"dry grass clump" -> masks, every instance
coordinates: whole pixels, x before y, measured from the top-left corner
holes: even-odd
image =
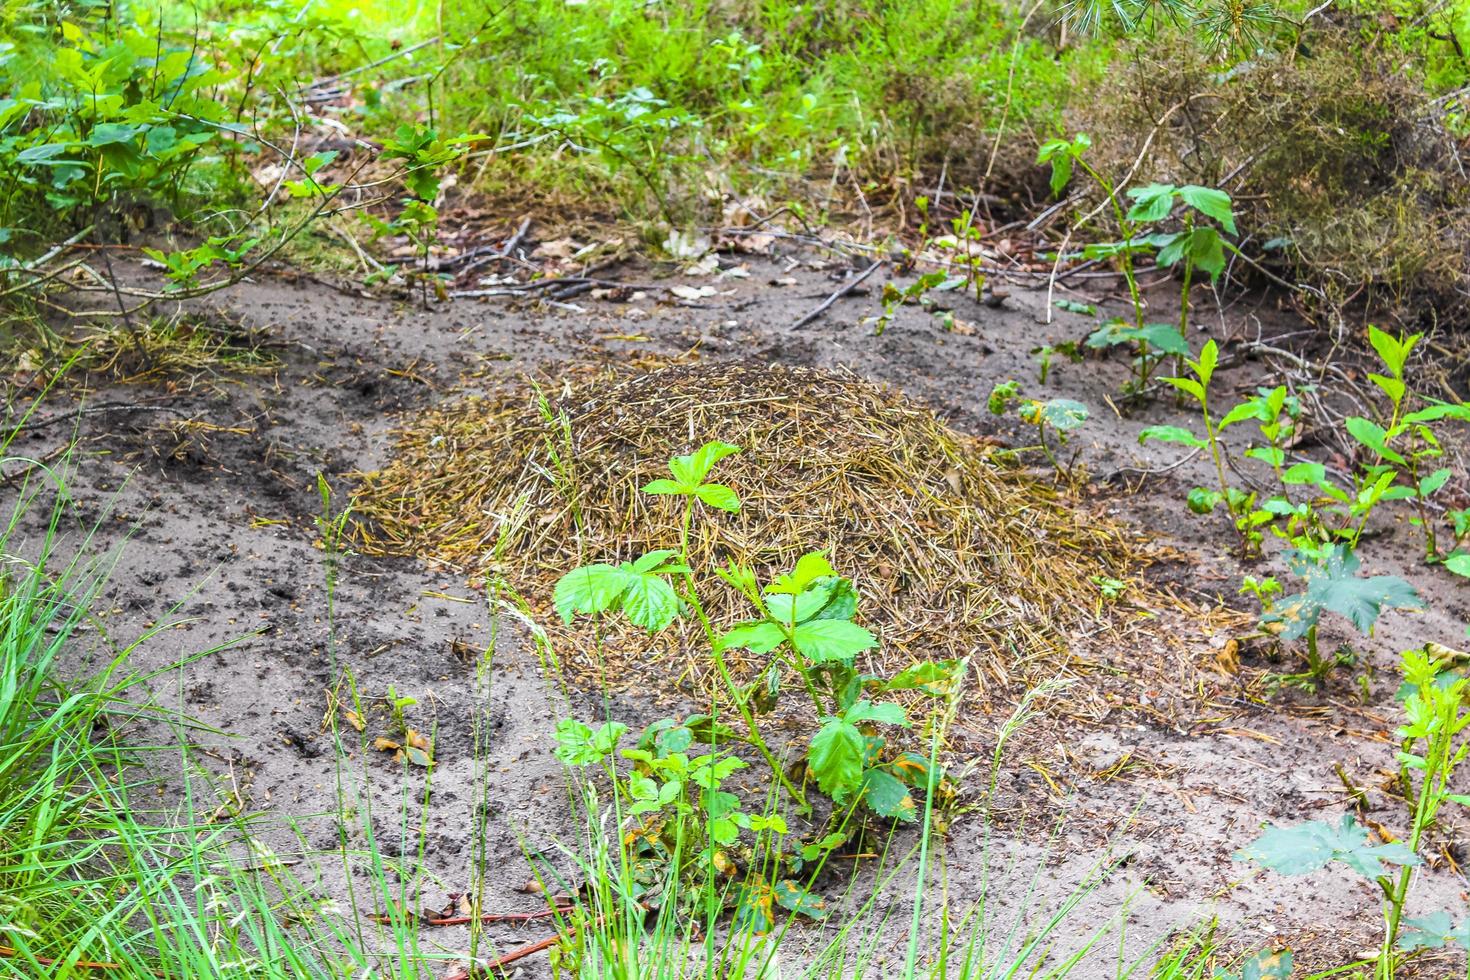
[[[1117,528],[1072,512],[1049,486],[997,463],[991,446],[961,434],[892,391],[849,376],[753,363],[678,363],[647,371],[575,370],[555,392],[517,391],[461,401],[414,417],[400,434],[395,458],[383,471],[364,474],[357,500],[359,546],[368,553],[415,555],[461,571],[500,578],[545,614],[556,578],[579,563],[624,560],[679,542],[679,502],[638,492],[647,480],[667,475],[666,460],[718,437],[745,451],[720,462],[712,478],[732,486],[744,500],[739,514],[701,510],[691,535],[693,566],[706,571],[729,559],[750,563],[764,576],[787,568],[804,551],[825,549],[835,567],[853,578],[864,597],[859,616],[880,636],[882,669],[897,669],[917,658],[975,656],[983,684],[1025,679],[1039,662],[1053,673],[1063,665],[1061,630],[1101,609],[1095,576],[1126,577],[1130,550]],[[678,624],[652,640],[615,622],[564,629],[543,614],[568,665],[613,687],[698,689],[704,680],[697,623]],[[701,584],[705,603],[716,623],[743,618],[724,585],[708,573]]]
[[[1402,304],[1427,300],[1444,318],[1465,320],[1456,288],[1463,289],[1467,255],[1470,251],[1470,183],[1442,110],[1425,95],[1420,83],[1390,58],[1369,56],[1354,24],[1345,23],[1311,31],[1297,48],[1266,53],[1226,68],[1186,37],[1162,38],[1140,43],[1121,69],[1101,80],[1070,126],[1092,135],[1099,164],[1121,177],[1143,155],[1134,184],[1151,180],[1221,186],[1234,196],[1248,251],[1257,253],[1270,241],[1267,262],[1281,274],[1315,288],[1334,307],[1367,295]]]

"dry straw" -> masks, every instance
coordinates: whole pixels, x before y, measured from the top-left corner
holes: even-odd
[[[804,551],[824,549],[835,567],[855,580],[864,598],[859,616],[883,641],[873,666],[887,673],[920,658],[970,656],[977,665],[978,693],[1064,669],[1064,630],[1102,613],[1097,577],[1126,578],[1133,550],[1116,526],[1081,515],[1061,501],[1052,486],[1017,470],[992,445],[957,432],[895,392],[849,376],[763,364],[685,362],[649,370],[576,369],[552,392],[529,386],[415,415],[400,433],[394,460],[381,472],[363,474],[357,503],[359,548],[369,553],[418,556],[465,573],[500,580],[546,613],[555,579],[579,563],[625,560],[679,542],[680,502],[639,493],[646,481],[667,475],[666,460],[714,438],[732,442],[745,451],[720,463],[712,477],[733,487],[744,500],[740,514],[701,510],[691,537],[693,566],[709,570],[728,559],[751,563],[763,575],[787,568]],[[652,639],[617,622],[561,628],[544,615],[567,668],[610,687],[666,695],[708,690],[697,623],[683,623]],[[716,624],[742,616],[712,573],[701,584]]]

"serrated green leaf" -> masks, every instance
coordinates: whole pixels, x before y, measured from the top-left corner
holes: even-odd
[[[833,719],[826,722],[813,738],[808,750],[808,763],[821,791],[840,804],[845,802],[862,784],[865,743],[861,732],[853,725],[839,719]]]
[[[846,620],[828,619],[818,619],[799,624],[793,631],[792,637],[795,646],[810,663],[822,663],[833,661],[850,662],[857,654],[876,646],[876,640],[870,631]]]
[[[877,814],[883,817],[908,822],[915,820],[917,813],[917,806],[908,786],[883,769],[872,768],[863,773],[862,790],[864,803]]]
[[[641,491],[653,495],[687,495],[691,489],[680,483],[667,479],[656,479],[644,485]]]
[[[640,574],[649,572],[657,568],[678,554],[677,550],[671,549],[661,549],[649,552],[632,563],[632,570]]]
[[[1160,221],[1168,217],[1174,205],[1176,190],[1175,185],[1153,183],[1146,186],[1128,189],[1127,194],[1134,202],[1127,213],[1127,220],[1132,222],[1149,223]]]
[[[905,690],[918,689],[927,694],[938,696],[948,695],[959,681],[961,662],[957,660],[945,660],[937,662],[921,662],[906,668],[883,685],[885,690]]]
[[[680,602],[672,586],[666,579],[654,574],[630,575],[621,598],[621,608],[630,621],[642,628],[653,631],[662,630],[671,623],[680,610]]]
[[[698,486],[694,491],[694,496],[709,506],[732,513],[740,511],[741,505],[740,499],[734,490],[723,484],[709,483]]]
[[[799,558],[792,573],[777,576],[764,591],[768,593],[794,595],[804,591],[819,578],[837,575],[822,552],[809,552]]]
[[[789,912],[813,918],[819,918],[825,914],[825,901],[791,879],[784,879],[775,883],[772,890],[776,903]]]
[[[732,649],[746,649],[756,653],[766,653],[778,647],[785,639],[785,635],[781,628],[774,623],[761,621],[744,623],[734,627],[719,638],[718,645],[721,650]]]
[[[693,487],[703,483],[716,462],[728,456],[742,451],[738,446],[716,440],[706,443],[691,455],[676,457],[669,462],[671,470],[679,480]]]
[[[874,722],[906,727],[910,724],[902,706],[891,702],[875,703],[862,699],[843,712],[843,720],[855,725],[867,722]]]
[[[1232,235],[1237,234],[1230,195],[1222,190],[1194,185],[1187,185],[1179,189],[1179,196],[1189,205],[1201,213],[1213,219]]]
[[[572,570],[562,577],[556,584],[553,595],[553,604],[560,617],[569,624],[577,613],[597,615],[613,607],[625,590],[633,576],[623,568],[606,565],[591,565]]]

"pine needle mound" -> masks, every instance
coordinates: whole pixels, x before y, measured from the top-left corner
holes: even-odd
[[[715,438],[736,444],[744,451],[719,462],[709,478],[735,488],[744,503],[738,515],[699,507],[690,533],[692,564],[702,574],[701,597],[717,626],[748,616],[712,570],[728,559],[752,564],[764,580],[810,550],[825,550],[834,567],[854,580],[863,598],[858,616],[882,641],[871,667],[888,673],[919,659],[970,656],[982,685],[1025,680],[1033,663],[1046,663],[1049,675],[1062,668],[1062,631],[1102,612],[1097,576],[1127,578],[1129,544],[1116,528],[1068,509],[1050,486],[1001,463],[993,446],[955,431],[891,390],[848,376],[764,364],[694,362],[637,372],[611,369],[574,372],[558,391],[519,390],[465,400],[414,416],[400,434],[394,460],[380,472],[364,474],[356,502],[358,546],[367,553],[417,556],[462,573],[502,581],[540,612],[563,666],[615,689],[635,688],[662,695],[705,693],[709,681],[698,622],[681,622],[652,638],[617,620],[563,627],[549,610],[556,578],[581,563],[629,561],[652,549],[679,546],[682,502],[639,492],[646,481],[667,476],[667,460]]]

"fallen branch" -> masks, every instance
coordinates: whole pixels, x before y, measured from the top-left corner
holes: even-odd
[[[882,265],[887,261],[881,258],[876,260],[858,276],[850,280],[830,295],[818,306],[795,323],[791,329],[800,329],[818,318],[838,300],[850,293]]]

